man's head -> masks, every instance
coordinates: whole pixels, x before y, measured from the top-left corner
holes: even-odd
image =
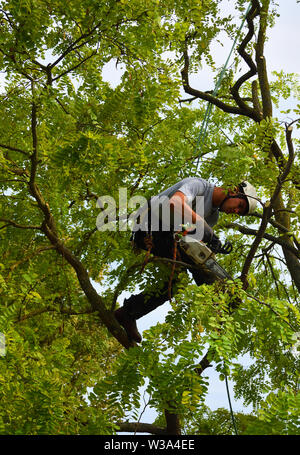
[[[222,203],[219,208],[219,210],[228,214],[232,213],[240,215],[243,215],[247,213],[247,203],[245,199],[243,198],[238,197],[238,198],[235,197],[236,193],[233,191],[229,190],[227,195],[223,202]]]
[[[243,215],[250,214],[254,212],[257,204],[257,194],[255,189],[248,181],[243,181],[233,190],[228,190],[227,194],[222,202],[219,207],[219,210],[228,213],[234,213],[239,215]]]

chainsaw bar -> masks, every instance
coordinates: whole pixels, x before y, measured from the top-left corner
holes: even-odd
[[[214,274],[216,275],[221,279],[232,279],[232,278],[214,259],[211,258],[207,260],[205,264],[208,269]]]
[[[233,279],[218,263],[215,259],[214,253],[202,242],[192,238],[192,237],[187,235],[179,238],[178,242],[180,247],[192,260],[198,268],[206,273],[212,274],[216,278],[221,280],[228,279]]]

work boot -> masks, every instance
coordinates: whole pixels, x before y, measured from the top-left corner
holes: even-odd
[[[129,339],[139,343],[142,341],[142,337],[138,331],[135,319],[131,318],[129,314],[125,311],[124,307],[121,307],[114,312],[115,317],[119,323],[125,330]]]

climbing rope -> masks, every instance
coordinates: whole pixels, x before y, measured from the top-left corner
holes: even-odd
[[[227,70],[227,67],[233,52],[247,16],[252,6],[252,2],[250,2],[241,24],[232,46],[230,52],[217,80],[215,87],[212,94],[214,96],[216,96],[219,89],[222,81]],[[196,145],[194,151],[194,155],[199,148],[203,145],[206,135],[210,117],[212,109],[212,103],[208,102],[208,103],[203,120],[201,126]],[[227,393],[231,416],[232,421],[235,434],[238,435],[238,433],[234,416],[231,401],[228,383],[227,375],[225,373],[225,377],[226,387]],[[197,159],[196,173],[198,173],[199,164],[200,160],[200,152]]]
[[[177,244],[176,240],[174,238],[173,253],[173,261],[171,272],[169,279],[168,286],[168,292],[169,300],[171,303],[172,299],[172,284],[176,267],[176,262],[178,253]]]
[[[250,2],[236,36],[229,54],[224,66],[221,71],[217,80],[216,85],[212,94],[214,96],[216,96],[227,69],[228,64],[235,47],[241,31],[243,27],[244,23],[252,5],[252,3]],[[202,146],[206,136],[208,124],[212,109],[212,103],[208,102],[208,104],[200,130],[197,141],[194,151],[194,155],[197,152],[198,148]],[[198,174],[198,170],[200,159],[200,153],[197,159],[197,164],[196,171]]]
[[[232,421],[235,433],[235,435],[238,435],[238,433],[235,420],[231,403],[229,388],[228,383],[227,375],[225,373],[225,378],[227,394],[229,403],[230,410],[231,416]]]
[[[144,240],[145,247],[147,248],[147,249],[144,261],[141,268],[140,272],[141,274],[144,270],[149,261],[150,257],[150,254],[153,247],[153,239],[151,233],[148,232],[145,237]]]

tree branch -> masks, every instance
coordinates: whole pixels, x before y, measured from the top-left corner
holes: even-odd
[[[28,255],[15,263],[9,267],[9,271],[5,281],[8,281],[10,278],[15,268],[33,258],[39,254],[45,251],[53,250],[54,248],[52,245],[50,246],[41,247],[39,248],[29,255]]]
[[[300,254],[298,250],[281,238],[280,237],[278,238],[274,236],[267,233],[264,233],[262,237],[273,242],[281,246],[282,247],[287,249],[300,258]],[[243,234],[256,236],[258,234],[258,230],[252,229],[244,226],[237,223],[227,223],[224,227],[236,229],[237,230]],[[263,217],[260,218],[263,219]]]
[[[166,430],[166,434],[171,435],[180,435],[181,433],[181,427],[180,422],[179,415],[173,413],[167,409],[165,409],[164,414],[165,412],[166,425],[167,423]]]
[[[199,98],[205,101],[207,101],[214,105],[218,107],[225,112],[238,115],[242,115],[244,114],[243,110],[239,107],[229,105],[221,101],[216,97],[212,95],[207,92],[203,92],[195,89],[190,86],[189,81],[189,58],[187,48],[187,41],[186,43],[186,47],[183,54],[184,58],[184,66],[181,72],[182,79],[185,92],[195,98]]]
[[[131,432],[148,433],[158,435],[166,435],[167,433],[166,429],[152,424],[136,422],[120,422],[118,423],[119,427],[119,432]]]
[[[274,206],[277,202],[278,197],[281,191],[282,186],[290,171],[294,158],[294,152],[293,145],[291,139],[292,127],[287,125],[286,130],[286,139],[288,144],[289,152],[289,158],[287,163],[281,175],[278,176],[278,181],[272,196],[269,202],[264,205],[262,219],[261,224],[257,232],[256,237],[251,247],[246,259],[242,270],[241,279],[245,290],[248,286],[247,279],[247,275],[249,271],[250,267],[255,255],[257,249],[260,243],[264,236],[269,220],[272,215],[272,210]]]
[[[102,21],[100,21],[87,33],[82,34],[79,38],[69,45],[65,51],[51,64],[47,65],[51,70],[62,60],[71,52],[77,49],[87,43],[85,43],[78,45],[81,41],[86,39],[90,37],[97,29],[101,25]]]
[[[288,229],[284,226],[275,220],[271,219],[270,218],[269,222],[272,226],[276,228],[280,231],[285,232],[283,233],[289,232],[289,229]],[[260,213],[256,212],[255,212],[251,214],[251,216],[256,217],[262,219],[262,215]]]
[[[283,247],[283,251],[287,265],[289,271],[294,284],[300,293],[300,265],[299,256],[296,254],[291,252],[289,248]],[[292,165],[294,158],[294,151],[292,139],[291,137],[292,133],[292,125],[286,125],[286,142],[288,147],[289,155],[288,161],[285,168],[282,173],[279,180],[283,183],[287,177]],[[277,209],[276,216],[279,222],[289,228],[290,224],[290,217],[286,214],[283,215],[278,211],[282,208],[284,208],[281,199],[275,208]],[[285,239],[288,244],[292,244],[291,240],[286,233],[285,235]],[[296,241],[296,246],[299,243]]]
[[[258,87],[257,80],[254,80],[251,85],[252,97],[252,101],[254,109],[260,115],[261,119],[263,114],[258,94]]]
[[[77,315],[75,316],[90,314],[95,312],[98,311],[91,308],[90,308],[84,311],[79,312],[75,312],[61,309],[60,311],[56,310],[49,306],[45,307],[47,308],[40,309],[24,315],[15,322],[23,322],[23,321],[47,312],[54,312],[58,314]]]
[[[241,76],[231,89],[231,92],[237,105],[236,107],[222,102],[217,96],[210,95],[209,92],[204,92],[191,88],[189,82],[189,60],[187,42],[187,37],[185,43],[185,48],[183,54],[184,62],[184,66],[181,72],[184,91],[194,98],[199,98],[209,102],[227,113],[242,115],[250,118],[257,122],[261,120],[262,116],[260,110],[256,110],[257,104],[253,101],[254,108],[249,107],[239,94],[239,90],[242,84],[257,73],[257,68],[250,55],[245,50],[247,44],[252,38],[254,34],[254,28],[253,21],[254,17],[258,15],[260,11],[260,7],[257,0],[252,0],[252,6],[246,17],[248,25],[248,33],[237,50],[248,65],[251,70]]]
[[[0,221],[3,222],[8,223],[8,224],[13,226],[14,227],[22,229],[32,229],[41,230],[42,228],[42,226],[32,225],[23,225],[16,222],[12,220],[4,218],[0,218]]]
[[[98,53],[96,52],[98,51],[93,51],[92,53],[77,64],[72,67],[73,68],[68,69],[59,75],[52,79],[52,82],[54,82],[58,80],[60,78],[74,70],[80,66],[85,62],[91,58]]]
[[[24,155],[28,158],[29,158],[29,153],[25,151],[18,148],[7,145],[3,145],[5,144],[0,143],[0,147],[3,148],[7,149],[8,150],[18,152]]]
[[[195,370],[199,376],[200,375],[201,375],[205,369],[210,367],[212,366],[208,360],[208,355],[209,357],[210,350],[208,350],[204,357],[202,359],[199,364]]]
[[[48,203],[46,203],[35,181],[38,161],[38,149],[37,126],[37,110],[34,98],[34,86],[32,86],[33,95],[32,108],[31,128],[32,134],[33,151],[30,157],[31,161],[31,166],[29,186],[30,191],[44,215],[44,220],[42,223],[41,229],[60,255],[61,254],[74,269],[80,284],[93,310],[97,311],[101,320],[106,326],[112,335],[127,349],[133,345],[129,340],[126,333],[113,316],[113,313],[107,310],[103,301],[96,291],[91,282],[87,271],[81,262],[63,243],[58,236],[53,217]]]
[[[263,113],[263,118],[272,117],[272,102],[270,93],[270,89],[266,65],[266,61],[264,55],[264,46],[266,37],[267,21],[270,0],[266,0],[263,4],[261,8],[260,20],[260,24],[256,46],[256,62],[259,82],[262,99]],[[257,0],[252,0],[253,3],[258,3]]]
[[[239,94],[239,90],[244,83],[253,76],[257,73],[257,69],[250,55],[246,52],[245,48],[250,41],[254,35],[254,28],[253,19],[259,14],[260,8],[259,4],[256,0],[252,1],[252,6],[247,15],[246,18],[248,26],[248,32],[242,41],[242,42],[238,48],[238,52],[239,54],[247,64],[249,66],[250,70],[239,78],[230,90],[237,104],[244,112],[248,112],[248,117],[255,118],[258,122],[262,117],[260,114],[260,110],[250,108],[240,96]],[[253,101],[253,105],[255,106],[255,101]]]
[[[262,301],[256,297],[248,293],[245,294],[250,298],[254,300],[260,304],[265,306],[269,308],[276,316],[286,324],[294,331],[298,330],[290,324],[286,319],[283,319],[281,315],[275,310],[271,307],[271,305],[263,301]]]

